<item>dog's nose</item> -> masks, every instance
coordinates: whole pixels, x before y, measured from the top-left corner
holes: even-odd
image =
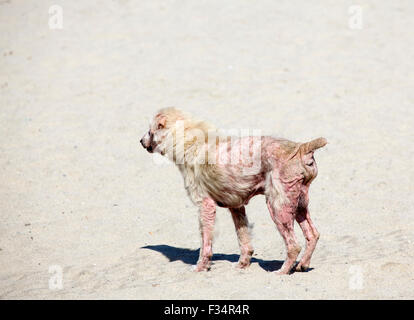
[[[143,139],[140,140],[141,145],[143,145]]]

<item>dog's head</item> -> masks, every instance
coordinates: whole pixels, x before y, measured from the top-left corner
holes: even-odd
[[[150,153],[157,152],[164,155],[166,151],[165,143],[167,139],[167,136],[171,134],[173,130],[171,130],[177,120],[184,118],[184,114],[179,110],[173,107],[161,109],[154,117],[150,123],[148,132],[146,132],[140,141],[141,145]]]
[[[202,144],[206,143],[208,139],[210,130],[215,131],[214,127],[203,121],[196,120],[189,114],[173,107],[160,109],[150,123],[148,132],[142,138],[140,142],[145,149],[151,153],[156,152],[166,156],[171,160],[186,161],[196,156]],[[186,160],[183,159],[185,155]],[[191,149],[193,151],[187,151]]]

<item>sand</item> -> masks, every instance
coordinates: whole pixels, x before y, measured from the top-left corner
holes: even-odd
[[[32,1],[2,0],[0,7],[0,299],[414,299],[414,202],[413,145],[414,95],[414,4],[410,1],[357,1],[362,11],[362,24],[355,23],[355,1],[196,1]],[[246,209],[253,227],[254,260],[248,271],[235,269],[239,251],[233,224],[228,210],[218,208],[214,247],[214,263],[210,272],[194,273],[191,268],[198,258],[199,238],[197,210],[187,197],[180,174],[174,165],[160,165],[138,143],[148,126],[148,121],[157,109],[166,106],[177,106],[222,128],[259,129],[264,133],[300,142],[324,135],[330,143],[315,154],[320,172],[310,190],[311,215],[321,234],[309,271],[280,277],[274,274],[285,258],[284,245],[268,213],[263,196],[254,197]],[[53,29],[49,8],[53,3],[62,7],[63,20],[62,29]],[[297,235],[304,246],[300,228],[296,227]]]

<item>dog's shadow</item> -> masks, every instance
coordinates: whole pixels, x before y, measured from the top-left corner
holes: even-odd
[[[186,248],[179,248],[167,245],[148,245],[140,248],[143,249],[148,249],[156,251],[161,253],[168,258],[170,262],[177,261],[181,261],[186,264],[191,265],[196,264],[199,257],[199,249],[194,250]],[[283,265],[283,261],[277,260],[265,260],[252,257],[251,263],[258,263],[261,268],[269,272],[277,270]],[[212,260],[215,261],[219,261],[223,260],[231,262],[237,262],[239,258],[239,254],[222,254],[218,253],[213,255]]]

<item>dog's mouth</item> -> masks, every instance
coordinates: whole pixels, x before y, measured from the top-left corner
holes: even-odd
[[[152,146],[150,146],[147,148],[146,149],[149,153],[153,153],[155,152],[159,153],[163,156],[165,155],[165,151],[158,148],[157,145],[154,149]]]

